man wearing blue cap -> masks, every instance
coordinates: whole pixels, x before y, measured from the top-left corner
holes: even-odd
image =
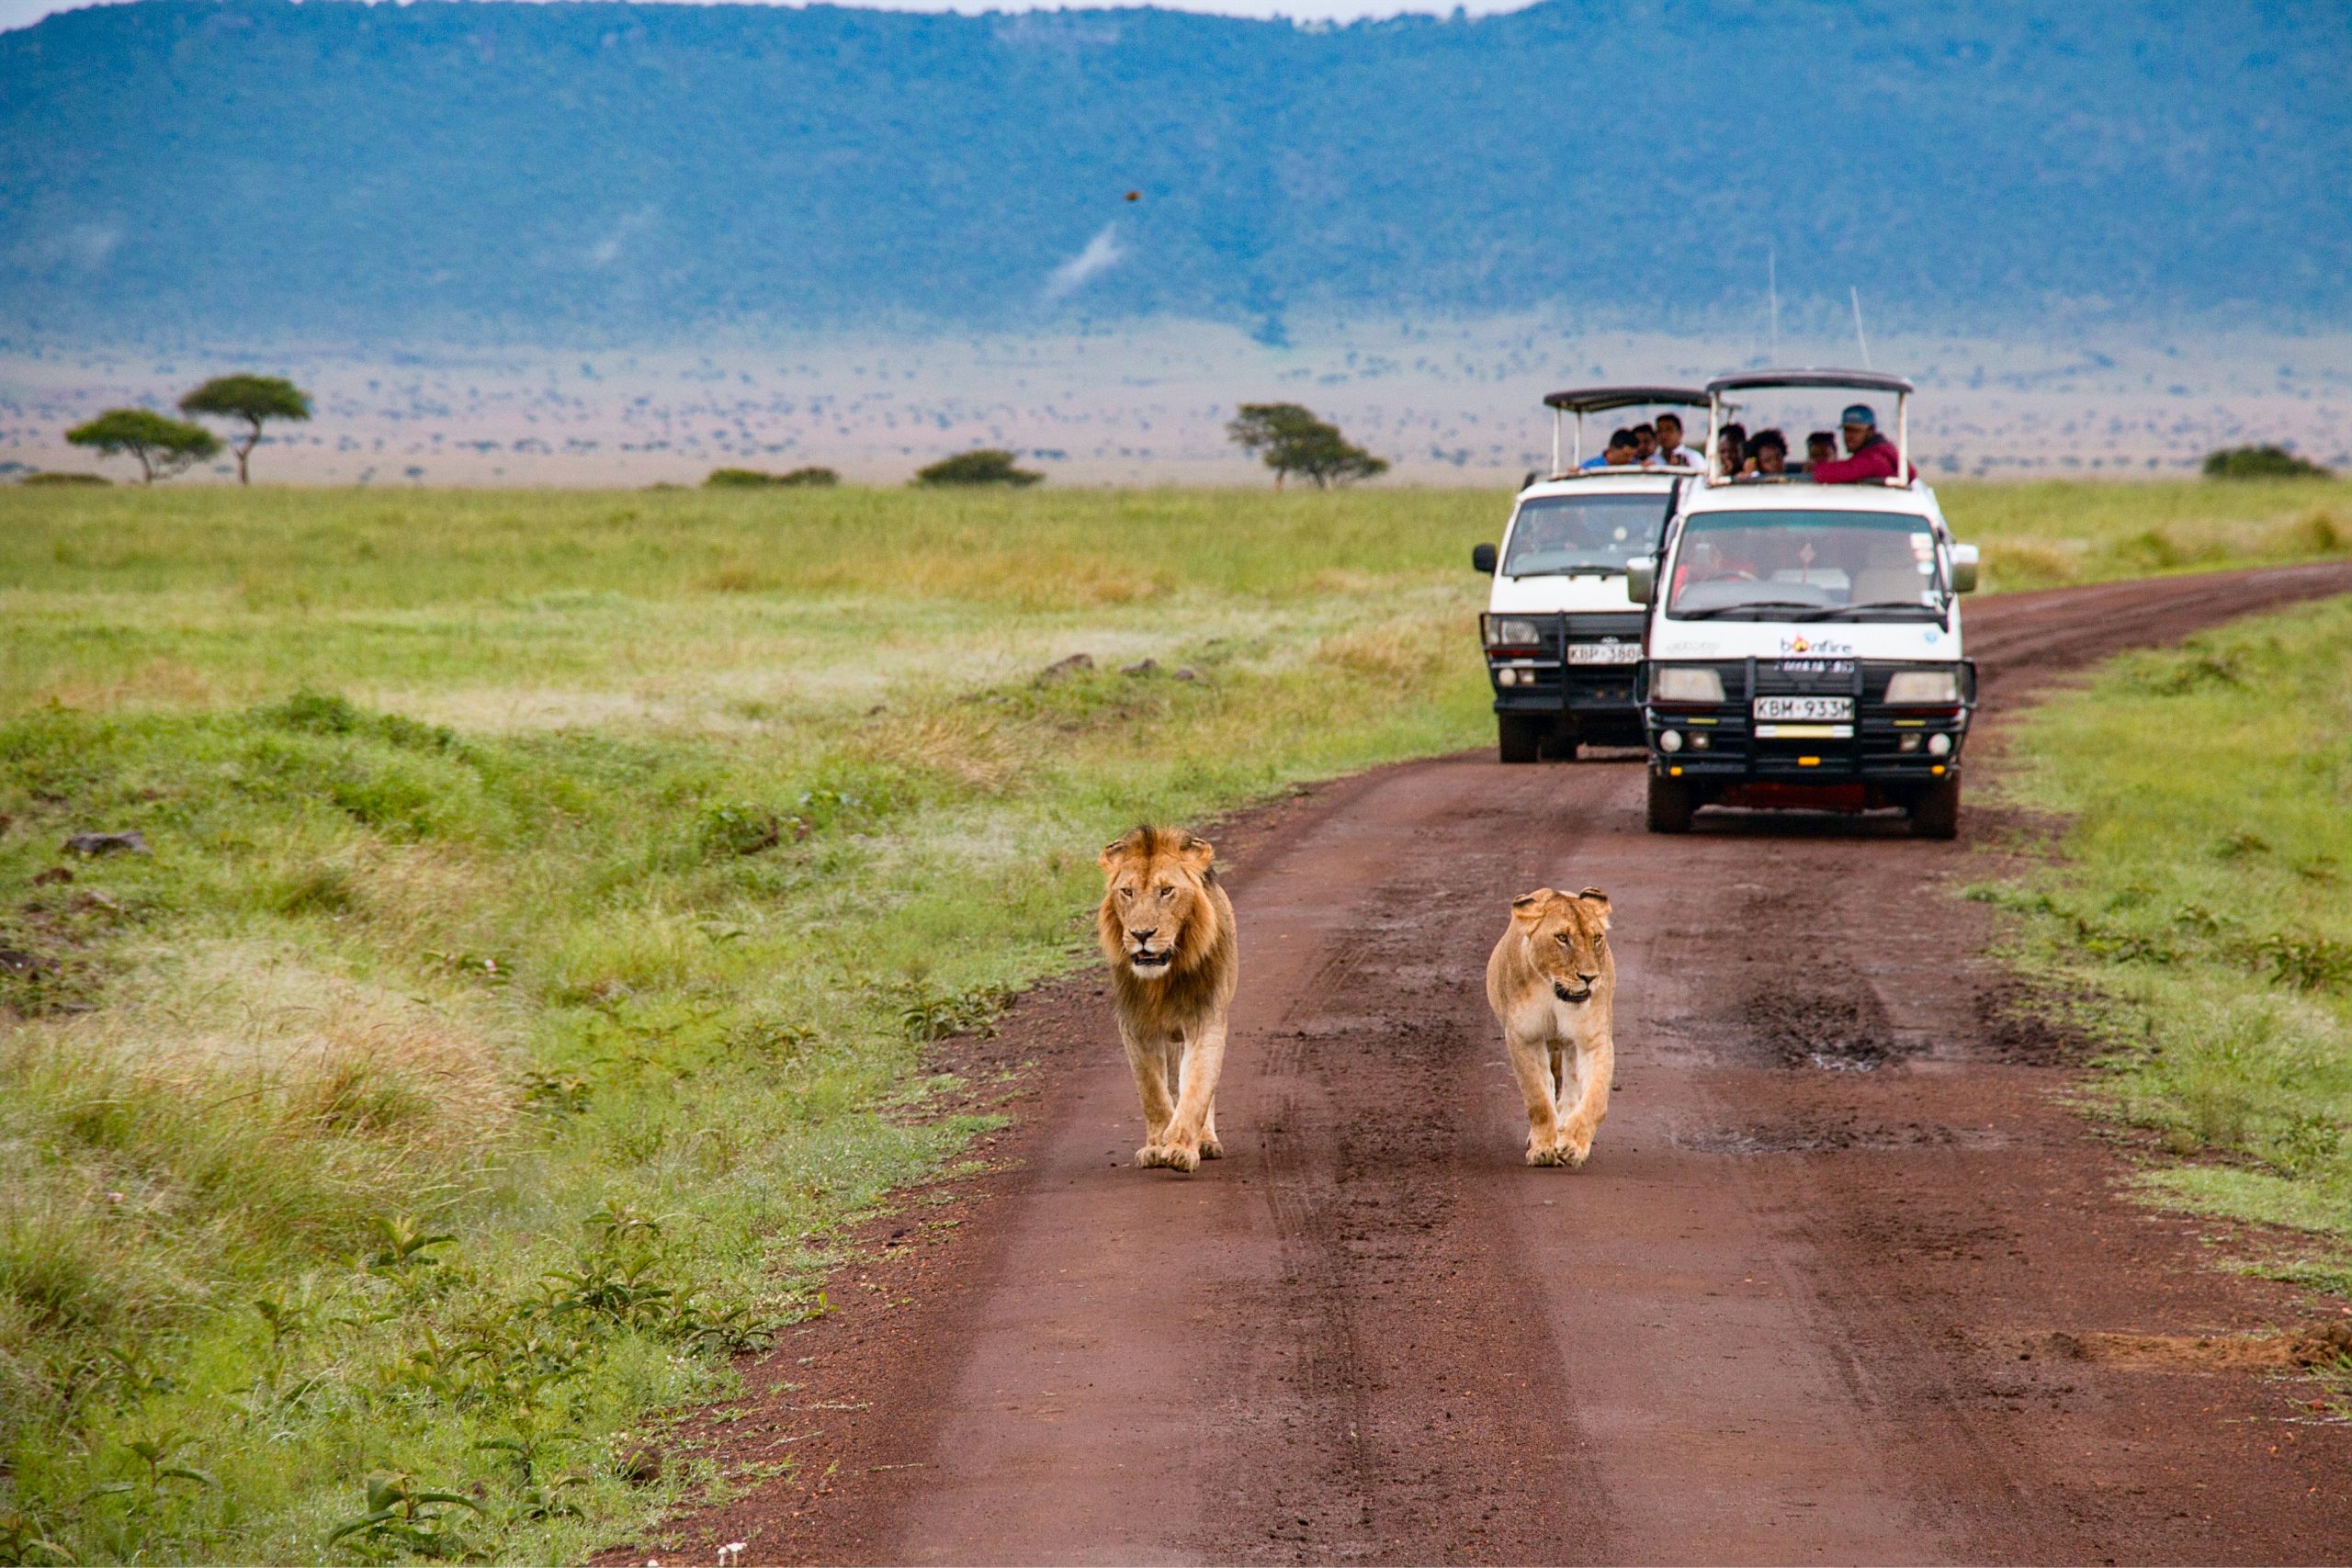
[[[1877,431],[1873,409],[1860,403],[1847,407],[1841,415],[1841,432],[1849,457],[1812,464],[1809,476],[1818,483],[1877,482],[1896,478],[1900,470],[1900,456],[1894,445]],[[1917,479],[1914,467],[1907,477]]]

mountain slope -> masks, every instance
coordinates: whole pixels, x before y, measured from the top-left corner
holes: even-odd
[[[1409,18],[1330,29],[1156,11],[969,17],[747,6],[151,1],[61,15],[0,39],[0,330],[634,336],[736,324],[1012,324],[1054,313],[1186,312],[1279,330],[1285,312],[1577,308],[1673,321],[1759,291],[1769,246],[1788,296],[1841,300],[1849,283],[1914,318],[2032,314],[2053,304],[2138,311],[2233,306],[2341,321],[2352,295],[2352,12],[2338,6],[1984,4],[1961,16],[1812,0],[1566,0],[1479,21]]]

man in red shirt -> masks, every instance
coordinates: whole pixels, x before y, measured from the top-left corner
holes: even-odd
[[[1812,464],[1809,476],[1818,483],[1875,482],[1897,478],[1901,459],[1896,446],[1876,430],[1874,411],[1868,405],[1857,404],[1847,407],[1841,416],[1841,431],[1849,457]],[[1916,466],[1906,477],[1917,479]]]

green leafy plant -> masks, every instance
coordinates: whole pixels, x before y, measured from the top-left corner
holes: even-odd
[[[388,1561],[405,1554],[443,1561],[465,1555],[469,1547],[458,1527],[457,1508],[480,1516],[481,1506],[462,1494],[422,1488],[409,1472],[379,1472],[369,1474],[365,1483],[366,1512],[335,1527],[325,1539],[328,1546],[345,1544],[373,1561]]]
[[[30,1568],[34,1565],[72,1564],[76,1561],[73,1553],[48,1535],[46,1528],[30,1513],[20,1511],[0,1512],[0,1568]]]

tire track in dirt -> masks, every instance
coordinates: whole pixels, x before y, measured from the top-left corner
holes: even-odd
[[[2004,1013],[2005,978],[1976,961],[1989,928],[1950,887],[1994,870],[1967,846],[1910,840],[1894,822],[1702,816],[1691,836],[1661,840],[1642,831],[1638,766],[1512,767],[1453,758],[1350,779],[1219,831],[1243,931],[1244,971],[1219,1121],[1231,1156],[1188,1179],[1126,1168],[1138,1133],[1133,1094],[1091,977],[1041,989],[956,1059],[977,1085],[1015,1066],[1014,1126],[987,1143],[988,1169],[913,1196],[831,1291],[845,1305],[747,1369],[748,1397],[680,1436],[728,1466],[792,1454],[796,1468],[631,1550],[637,1559],[745,1539],[754,1560],[996,1562],[2069,1560],[2344,1561],[2352,1554],[2352,1436],[2291,1421],[2288,1393],[2246,1375],[2075,1358],[2046,1348],[2120,1335],[2242,1331],[2313,1310],[2287,1288],[2210,1272],[2195,1224],[2143,1213],[2116,1196],[2121,1161],[2060,1106],[2065,1046]],[[1513,892],[1592,882],[1611,890],[1618,913],[1620,1093],[1589,1166],[1577,1173],[1522,1167],[1523,1121],[1479,987],[1482,964]],[[1971,605],[1969,639],[1993,710],[2106,652],[2352,585],[2352,563],[2016,595]]]

